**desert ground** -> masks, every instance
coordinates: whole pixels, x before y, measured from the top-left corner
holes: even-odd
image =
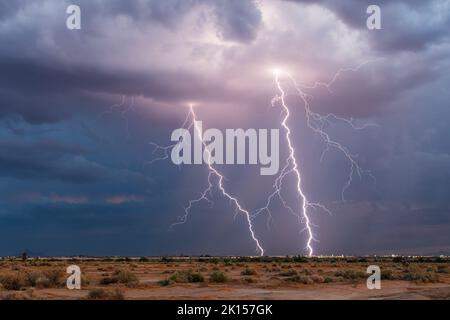
[[[207,257],[147,258],[79,258],[29,258],[24,260],[17,258],[1,258],[0,263],[0,298],[5,300],[28,299],[158,299],[278,299],[286,300],[296,299],[450,299],[450,259],[445,257],[323,257],[267,257],[261,258],[239,257],[219,258]],[[66,286],[66,268],[71,265],[78,265],[82,273],[80,290],[69,290]],[[369,265],[378,265],[381,269],[381,290],[368,290],[366,284],[367,276],[366,270]]]

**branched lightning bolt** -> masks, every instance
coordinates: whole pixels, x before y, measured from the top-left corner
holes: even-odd
[[[153,164],[154,162],[159,161],[165,160],[169,158],[169,151],[179,143],[179,142],[174,143],[169,145],[163,146],[154,142],[149,142],[150,145],[153,146],[152,154],[154,155],[161,151],[162,155],[145,162],[144,164],[147,165]],[[191,118],[191,113],[189,112],[181,126],[181,128],[185,128],[189,131],[191,129],[193,125],[193,121],[189,118]],[[184,140],[185,136],[183,136]]]
[[[324,131],[325,124],[332,124],[332,119],[346,123],[352,128],[356,130],[362,130],[370,126],[377,126],[374,124],[365,124],[361,126],[357,126],[352,118],[349,119],[338,116],[332,113],[330,113],[324,116],[318,113],[312,111],[308,99],[309,95],[302,89],[314,89],[321,86],[326,88],[331,94],[332,92],[331,87],[343,72],[355,72],[367,64],[378,61],[377,58],[363,62],[356,67],[348,68],[341,68],[336,72],[329,82],[316,82],[311,86],[299,85],[294,78],[288,72],[287,75],[291,80],[303,104],[306,116],[306,120],[307,126],[325,142],[325,147],[320,158],[321,162],[326,154],[331,148],[333,148],[342,154],[350,163],[350,168],[348,178],[341,191],[341,198],[344,203],[345,201],[345,193],[352,183],[355,173],[361,180],[364,173],[375,181],[376,180],[369,170],[363,169],[355,159],[359,156],[356,154],[352,154],[349,149],[330,137],[328,133]]]
[[[213,177],[217,178],[217,186],[223,196],[231,202],[235,208],[236,213],[243,213],[248,223],[248,227],[252,240],[255,242],[257,250],[261,256],[264,255],[264,250],[255,234],[251,218],[250,212],[243,207],[239,202],[236,197],[232,196],[225,188],[224,183],[224,176],[212,165],[212,156],[210,150],[203,140],[200,129],[196,121],[197,117],[193,105],[190,105],[190,112],[194,129],[194,132],[202,142],[205,152],[207,158],[206,163],[208,167],[208,186],[201,192],[199,197],[188,202],[188,206],[184,208],[185,214],[179,218],[179,221],[171,225],[173,226],[185,223],[189,217],[190,211],[195,204],[204,200],[212,204],[214,203],[210,200],[208,196],[211,196],[213,187]]]
[[[286,104],[285,98],[286,94],[279,80],[279,72],[275,72],[275,82],[280,93],[279,100],[284,111],[284,117],[281,123],[286,133],[286,141],[288,145],[289,153],[285,166],[282,170],[280,176],[277,178],[276,185],[280,186],[275,190],[279,192],[283,178],[292,171],[295,175],[297,180],[296,185],[297,192],[301,199],[301,214],[296,216],[299,218],[299,223],[304,222],[308,237],[306,247],[310,256],[313,254],[312,242],[314,238],[311,222],[307,210],[312,205],[308,200],[302,188],[302,180],[295,154],[295,150],[291,138],[291,130],[288,124],[288,121],[290,117],[290,111]],[[283,205],[287,206],[283,198],[279,197],[282,199]],[[291,208],[290,212],[294,212]]]
[[[126,96],[124,95],[123,94],[121,103],[111,105],[108,110],[102,112],[98,115],[98,119],[100,119],[109,114],[114,114],[115,110],[119,109],[120,114],[125,123],[125,128],[127,135],[128,137],[129,135],[129,120],[127,116],[127,115],[130,111],[134,110],[135,101],[135,97],[131,96],[129,105],[124,107],[124,106],[126,102]]]
[[[275,82],[278,93],[272,100],[273,108],[277,104],[281,105],[282,117],[281,125],[285,133],[285,137],[289,152],[284,165],[273,184],[273,192],[268,196],[265,206],[259,209],[252,216],[248,210],[244,209],[237,199],[227,192],[224,186],[224,177],[212,164],[210,151],[202,138],[201,130],[196,123],[196,114],[191,104],[189,112],[182,126],[188,130],[194,127],[194,132],[202,142],[207,159],[208,172],[207,187],[201,192],[197,198],[190,200],[184,210],[184,215],[179,217],[178,221],[172,224],[171,227],[185,223],[188,219],[191,210],[197,203],[205,201],[213,205],[211,198],[214,185],[213,179],[217,179],[217,187],[225,198],[231,202],[235,209],[235,215],[241,213],[245,215],[252,240],[256,243],[257,251],[263,256],[264,250],[255,234],[252,220],[264,212],[267,212],[269,217],[267,221],[268,228],[273,218],[270,208],[272,201],[277,197],[290,214],[297,218],[300,225],[304,223],[305,227],[300,232],[307,232],[306,249],[310,257],[314,254],[313,242],[317,240],[314,233],[314,228],[318,227],[311,222],[310,211],[319,209],[330,214],[330,210],[322,204],[310,201],[302,187],[302,177],[292,138],[292,133],[289,123],[291,119],[291,113],[285,99],[289,93],[283,86],[280,80],[280,74],[278,70],[275,74]],[[341,191],[341,199],[345,202],[345,193],[352,183],[355,173],[361,180],[364,173],[375,179],[369,171],[362,169],[356,159],[357,155],[353,154],[344,146],[335,140],[325,131],[325,127],[336,122],[342,122],[355,130],[362,130],[375,124],[358,125],[353,118],[348,119],[331,113],[324,115],[312,111],[309,100],[311,96],[305,91],[323,87],[333,94],[331,87],[343,72],[355,72],[365,65],[376,60],[369,60],[353,68],[342,68],[327,82],[316,81],[313,85],[299,85],[289,73],[284,73],[292,83],[296,93],[301,99],[305,113],[307,126],[324,141],[325,147],[320,158],[321,162],[326,153],[332,148],[341,153],[349,162],[350,166],[348,178]],[[296,190],[300,203],[299,211],[293,209],[284,198],[282,194],[283,182],[285,178],[292,174],[296,179]],[[180,142],[163,147],[151,141],[150,144],[154,147],[153,154],[161,151],[163,155],[147,162],[148,165],[159,160],[169,159],[169,150]],[[122,116],[126,120],[125,114],[133,108],[133,102],[130,107],[122,110]],[[124,101],[119,105],[112,106],[110,112],[116,107],[123,107]]]
[[[285,136],[289,153],[284,166],[275,180],[273,187],[273,191],[268,197],[265,206],[259,209],[252,215],[252,219],[264,212],[268,213],[267,226],[273,219],[270,208],[272,201],[277,197],[281,203],[290,213],[298,218],[299,223],[306,225],[300,232],[307,231],[307,241],[306,246],[309,256],[313,255],[312,241],[317,241],[314,234],[313,227],[317,227],[312,222],[309,213],[309,209],[320,209],[331,215],[331,211],[323,205],[319,203],[310,202],[302,188],[302,179],[295,151],[291,137],[291,130],[288,124],[290,117],[290,110],[286,103],[286,99],[287,93],[281,84],[280,79],[280,71],[276,70],[274,74],[276,86],[279,92],[271,101],[273,107],[279,102],[281,106],[283,114],[283,118],[281,125],[285,131]],[[322,161],[325,154],[330,148],[334,148],[343,154],[350,164],[350,170],[348,178],[341,191],[341,199],[345,201],[344,193],[351,184],[355,173],[361,178],[363,174],[367,174],[374,179],[369,170],[362,169],[356,160],[357,155],[351,154],[348,149],[341,144],[331,138],[324,130],[325,124],[331,124],[335,121],[340,121],[345,123],[355,130],[362,130],[375,124],[366,124],[362,126],[355,125],[354,119],[343,118],[331,113],[324,116],[312,111],[308,99],[309,95],[303,90],[324,87],[332,94],[331,87],[343,72],[355,72],[365,65],[376,60],[368,60],[353,68],[342,68],[327,82],[316,82],[312,85],[308,86],[298,84],[294,78],[287,72],[287,76],[292,82],[298,95],[300,96],[305,110],[307,126],[314,132],[320,136],[326,145],[320,159]],[[284,178],[290,174],[295,174],[296,180],[296,190],[301,202],[300,208],[300,213],[297,213],[287,202],[283,197],[281,191]]]

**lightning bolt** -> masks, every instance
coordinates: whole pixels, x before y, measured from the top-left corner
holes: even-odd
[[[275,79],[276,85],[280,93],[279,98],[284,113],[284,117],[281,124],[286,133],[286,141],[288,145],[289,154],[285,165],[282,170],[280,175],[277,179],[276,186],[278,185],[277,192],[280,190],[282,181],[286,175],[292,172],[295,174],[297,180],[296,187],[297,192],[301,199],[301,214],[297,215],[300,223],[304,221],[308,237],[306,247],[310,257],[313,253],[312,242],[314,238],[312,226],[307,210],[311,205],[302,189],[302,180],[300,172],[298,168],[298,163],[295,154],[295,150],[291,138],[291,130],[288,125],[288,121],[290,117],[290,111],[285,100],[286,94],[279,80],[279,71],[275,71]],[[284,205],[289,208],[283,199],[281,198]],[[295,212],[291,208],[290,212]]]
[[[212,196],[213,184],[213,177],[217,178],[217,186],[223,196],[231,202],[235,208],[236,214],[240,212],[244,215],[248,224],[248,229],[252,239],[255,242],[257,251],[262,257],[264,254],[264,250],[255,234],[250,212],[243,207],[239,202],[236,197],[232,196],[225,188],[224,183],[224,176],[212,165],[212,156],[210,150],[203,140],[202,134],[197,122],[196,123],[197,117],[192,104],[189,107],[189,113],[192,118],[192,122],[195,133],[202,143],[207,157],[206,162],[208,169],[208,186],[201,192],[199,197],[188,202],[188,206],[184,208],[185,214],[179,218],[179,222],[173,223],[171,227],[185,223],[189,217],[190,211],[194,205],[204,200],[212,204],[213,203],[208,196]]]
[[[120,113],[120,115],[123,120],[125,124],[125,130],[127,134],[128,138],[130,136],[129,129],[129,120],[127,116],[127,115],[130,111],[134,110],[135,102],[135,97],[131,95],[130,102],[127,106],[125,106],[126,100],[126,96],[124,95],[122,96],[122,100],[120,103],[111,105],[108,109],[102,112],[97,116],[97,120],[101,119],[107,115],[111,115],[115,113],[116,109],[118,109]]]
[[[154,158],[145,162],[144,161],[144,165],[148,165],[152,164],[157,161],[160,161],[165,160],[169,158],[169,151],[179,143],[179,142],[165,146],[163,146],[154,142],[149,142],[150,145],[153,146],[152,154],[154,155],[159,152],[163,155]],[[185,128],[185,129],[189,130],[191,129],[193,125],[193,121],[190,120],[192,114],[189,112],[186,117],[181,126],[181,128]],[[179,169],[181,169],[180,165],[179,164]],[[185,136],[183,136],[184,140]]]
[[[278,70],[274,73],[276,87],[279,93],[270,101],[273,108],[279,103],[283,114],[281,125],[285,133],[285,138],[289,152],[284,165],[274,182],[273,191],[268,197],[265,205],[252,214],[242,206],[236,198],[226,191],[224,184],[224,176],[213,166],[211,152],[203,140],[201,130],[196,122],[197,118],[193,105],[189,105],[189,112],[182,126],[189,130],[193,127],[204,148],[207,157],[208,175],[208,185],[197,198],[189,200],[188,204],[184,209],[184,215],[179,217],[177,222],[173,223],[171,227],[186,223],[193,207],[198,203],[205,201],[213,205],[211,198],[214,185],[213,178],[217,179],[217,187],[225,198],[229,200],[235,208],[235,215],[241,213],[245,215],[248,224],[248,228],[257,250],[262,257],[264,250],[255,234],[252,221],[263,212],[267,212],[269,217],[267,223],[268,229],[273,218],[270,208],[271,204],[275,198],[279,199],[288,212],[297,218],[299,225],[304,225],[300,232],[307,232],[306,250],[309,256],[314,255],[313,242],[318,241],[314,232],[314,228],[319,228],[311,221],[311,210],[321,210],[331,215],[332,213],[328,208],[320,203],[310,201],[302,186],[302,178],[299,162],[296,157],[296,152],[292,138],[292,133],[289,123],[291,119],[291,111],[285,99],[289,93],[284,89],[280,79],[280,71]],[[350,153],[349,149],[331,137],[325,130],[326,125],[331,125],[337,122],[342,122],[355,130],[363,130],[370,126],[377,126],[373,124],[358,125],[353,118],[348,119],[332,113],[322,115],[312,110],[309,100],[310,96],[306,91],[322,87],[326,88],[332,95],[332,86],[344,72],[355,72],[367,64],[377,60],[368,60],[353,68],[343,68],[338,70],[328,83],[316,81],[313,85],[300,85],[291,74],[284,72],[284,74],[292,83],[296,93],[300,98],[305,111],[307,127],[320,137],[326,145],[319,160],[322,161],[329,149],[335,149],[347,159],[350,165],[348,178],[341,191],[341,199],[345,203],[345,193],[352,183],[356,174],[361,180],[365,173],[377,182],[369,170],[362,169],[357,160],[358,155]],[[284,179],[292,173],[296,179],[295,189],[299,199],[299,210],[294,210],[283,197],[282,192]],[[154,147],[153,153],[163,151],[163,156],[154,159],[147,163],[151,163],[155,161],[167,159],[169,150],[179,143],[163,146],[150,142]]]
[[[270,208],[272,201],[277,197],[290,214],[296,216],[300,225],[305,224],[304,228],[300,230],[300,233],[306,231],[307,235],[306,249],[310,257],[314,252],[312,244],[314,241],[318,241],[315,236],[313,227],[319,227],[312,223],[310,216],[310,209],[316,210],[320,209],[331,215],[332,213],[327,207],[319,203],[311,202],[302,188],[302,178],[298,162],[296,158],[296,152],[291,137],[291,130],[288,123],[291,115],[290,110],[286,102],[287,93],[280,81],[280,70],[275,70],[274,74],[276,87],[279,93],[271,100],[272,108],[279,102],[284,115],[281,124],[285,132],[285,137],[288,147],[288,156],[284,166],[275,180],[273,187],[273,191],[268,197],[265,206],[257,210],[251,217],[253,219],[264,212],[268,213],[267,227],[273,219]],[[375,182],[375,179],[369,170],[363,170],[356,160],[357,155],[352,154],[347,148],[332,138],[324,129],[325,125],[332,124],[336,121],[343,122],[356,130],[362,130],[370,126],[375,126],[375,124],[365,124],[359,127],[352,118],[348,119],[330,113],[324,116],[318,113],[312,111],[308,99],[310,96],[304,91],[308,89],[315,89],[319,87],[324,87],[332,94],[331,87],[344,72],[355,72],[367,64],[378,60],[368,60],[353,68],[340,68],[328,82],[321,82],[317,81],[312,85],[308,86],[304,85],[299,85],[295,79],[287,72],[286,75],[293,84],[297,94],[300,98],[304,107],[307,125],[314,133],[318,134],[325,143],[325,147],[319,160],[322,161],[327,151],[333,148],[340,152],[350,162],[350,168],[348,178],[341,191],[341,200],[345,202],[344,194],[351,184],[356,173],[361,180],[363,174],[368,174]],[[282,192],[282,187],[284,179],[290,174],[294,174],[296,178],[296,191],[300,200],[300,211],[299,213],[292,208],[283,197]]]
[[[372,126],[378,126],[375,124],[370,123],[360,126],[356,125],[353,118],[349,119],[330,113],[324,116],[318,113],[312,111],[308,99],[309,95],[303,90],[308,89],[315,89],[319,87],[324,87],[331,93],[333,93],[331,87],[344,72],[356,72],[366,65],[377,61],[380,59],[373,59],[362,62],[355,67],[345,68],[340,68],[328,82],[316,82],[311,86],[299,85],[292,75],[291,76],[288,72],[287,75],[292,82],[303,104],[306,116],[306,120],[307,126],[323,140],[325,144],[325,147],[320,158],[321,162],[326,154],[332,147],[344,156],[348,160],[350,167],[348,178],[341,191],[341,198],[344,203],[345,201],[345,191],[351,186],[355,173],[361,180],[364,174],[368,176],[376,183],[376,180],[370,171],[362,168],[361,167],[356,159],[359,156],[350,152],[348,148],[335,140],[326,132],[324,130],[325,125],[329,124],[333,124],[332,119],[346,123],[353,129],[358,130],[362,130]]]

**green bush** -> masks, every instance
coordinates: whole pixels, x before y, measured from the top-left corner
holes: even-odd
[[[196,283],[200,282],[204,282],[204,278],[202,274],[198,273],[192,273],[189,277],[189,282]]]
[[[44,271],[44,275],[47,279],[46,285],[47,283],[48,287],[57,287],[61,285],[62,283],[62,277],[63,273],[61,270],[57,269],[54,269],[50,270]]]
[[[437,269],[437,273],[445,273],[445,274],[449,273],[449,271],[448,267],[443,265],[439,265]]]
[[[171,283],[173,282],[168,279],[165,279],[158,281],[158,284],[161,286],[167,286],[171,284],[173,284]]]
[[[308,262],[308,258],[304,256],[297,256],[293,258],[293,261],[299,263],[303,263]]]
[[[362,272],[363,271],[347,270],[340,270],[335,273],[335,276],[339,277],[343,277],[345,279],[354,280],[358,279],[365,278],[367,277],[366,273]]]
[[[247,268],[241,272],[241,275],[245,276],[249,276],[256,275],[256,271],[252,269],[248,268]]]
[[[119,289],[115,289],[111,291],[108,291],[101,288],[95,288],[91,290],[90,290],[88,294],[88,299],[93,300],[124,300],[124,296],[123,292]]]
[[[214,271],[216,272],[211,273],[210,278],[210,282],[219,283],[223,283],[227,281],[228,280],[226,276],[223,272],[218,271]]]
[[[284,277],[289,277],[296,276],[298,274],[297,271],[296,271],[292,269],[289,270],[284,272],[282,272],[278,275]]]
[[[106,290],[99,288],[93,288],[95,289],[91,289],[88,294],[88,299],[93,300],[99,300],[106,299],[107,295],[107,294]]]
[[[132,286],[138,284],[138,280],[137,276],[133,273],[127,270],[123,269],[120,269],[115,271],[111,277],[105,277],[100,280],[100,284],[105,285],[113,284],[117,283],[124,284],[128,286]]]
[[[0,283],[2,287],[6,290],[10,290],[17,291],[19,290],[25,285],[24,280],[19,274],[14,274],[16,275],[4,275],[0,277]]]
[[[424,273],[413,271],[408,271],[403,275],[402,280],[409,281],[419,282],[430,283],[438,282],[439,280],[438,276],[434,274],[428,273]]]
[[[247,283],[253,283],[256,281],[251,277],[244,277],[242,280]]]
[[[322,283],[324,282],[324,278],[322,276],[316,275],[312,275],[311,278],[312,281],[316,283]]]
[[[300,283],[305,284],[310,284],[314,282],[310,277],[302,275],[294,275],[296,276],[289,277],[285,280],[292,282]]]
[[[384,280],[394,280],[397,278],[394,275],[393,271],[389,269],[382,269],[381,272],[381,279]]]
[[[170,276],[168,280],[169,280],[176,283],[192,283],[203,282],[204,280],[204,276],[199,273],[194,273],[190,270],[186,270],[188,271],[179,271],[175,272],[172,276]]]

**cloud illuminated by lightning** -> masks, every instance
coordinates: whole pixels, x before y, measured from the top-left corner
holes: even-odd
[[[310,209],[321,209],[331,215],[331,211],[322,204],[309,201],[302,187],[302,178],[294,146],[291,137],[291,130],[288,123],[291,115],[290,110],[286,102],[286,97],[287,93],[280,82],[280,76],[281,70],[277,68],[273,70],[276,87],[279,92],[272,100],[272,107],[277,103],[280,104],[284,115],[282,120],[281,125],[285,131],[285,136],[288,147],[288,156],[285,164],[276,179],[273,186],[274,190],[268,197],[265,206],[259,209],[252,215],[252,220],[265,211],[268,213],[268,225],[273,218],[270,209],[271,203],[276,196],[285,208],[293,215],[297,217],[299,223],[305,225],[301,232],[306,231],[307,235],[306,249],[311,257],[314,252],[312,244],[316,240],[313,228],[315,225],[311,222],[310,213]],[[357,155],[351,154],[347,148],[333,139],[324,130],[325,124],[332,124],[333,120],[337,121],[341,121],[347,124],[352,128],[356,130],[362,130],[374,124],[366,124],[362,126],[357,126],[353,119],[347,119],[331,113],[324,116],[312,111],[308,100],[309,96],[304,90],[324,87],[332,94],[331,87],[343,72],[355,72],[365,65],[376,60],[369,60],[353,68],[342,68],[327,82],[315,82],[312,86],[299,85],[293,77],[288,72],[283,72],[292,82],[298,95],[300,96],[305,110],[307,126],[315,133],[319,135],[326,145],[320,159],[322,160],[326,153],[330,148],[334,148],[340,152],[350,162],[350,167],[348,179],[342,188],[341,195],[342,200],[345,201],[344,193],[351,184],[355,173],[361,178],[363,174],[367,174],[373,178],[369,171],[362,169],[356,160]],[[283,197],[281,191],[284,178],[292,173],[296,176],[296,192],[300,201],[300,212],[293,209],[286,201]]]
[[[212,200],[208,197],[212,195],[213,183],[213,177],[217,178],[217,186],[223,196],[231,202],[235,208],[236,213],[243,213],[248,224],[248,228],[252,239],[255,242],[258,253],[262,256],[264,255],[264,250],[255,234],[254,228],[252,222],[250,212],[243,207],[239,202],[236,197],[232,196],[225,188],[224,183],[224,177],[213,165],[211,152],[203,140],[201,128],[199,127],[193,105],[189,105],[189,113],[192,118],[192,122],[189,128],[193,125],[194,129],[194,132],[200,140],[205,150],[206,157],[205,161],[208,168],[208,185],[206,189],[201,192],[199,197],[189,201],[188,206],[184,208],[185,214],[179,218],[179,221],[173,224],[172,227],[176,225],[183,224],[187,221],[190,211],[195,204],[204,200],[212,204]]]
[[[227,192],[224,186],[224,176],[211,164],[211,154],[209,149],[202,139],[202,132],[196,123],[197,117],[192,104],[189,105],[189,112],[181,127],[188,129],[194,128],[194,132],[198,137],[205,149],[206,161],[208,168],[208,185],[200,194],[198,198],[190,200],[184,210],[184,214],[171,227],[186,223],[192,209],[197,203],[205,201],[213,205],[211,198],[214,185],[213,178],[217,179],[216,185],[224,197],[228,199],[234,205],[236,214],[241,213],[245,215],[251,237],[256,244],[257,250],[260,254],[264,255],[264,250],[255,234],[252,221],[263,212],[267,212],[269,217],[267,221],[268,228],[273,218],[270,208],[272,202],[276,196],[288,211],[297,218],[299,224],[305,226],[299,231],[307,233],[306,249],[309,256],[314,255],[313,242],[317,241],[314,231],[317,227],[311,220],[311,210],[321,210],[331,215],[330,209],[320,203],[310,201],[302,187],[302,177],[299,162],[296,157],[296,152],[292,138],[292,131],[290,126],[291,116],[291,111],[286,101],[288,93],[279,79],[282,75],[289,79],[302,102],[306,117],[306,125],[324,141],[325,147],[320,158],[321,162],[329,150],[333,148],[342,154],[348,161],[350,166],[348,178],[341,191],[341,198],[345,203],[345,193],[351,184],[355,173],[361,180],[364,173],[374,178],[368,170],[362,169],[356,159],[357,155],[353,154],[344,146],[331,137],[325,130],[325,126],[337,122],[342,122],[356,130],[362,130],[375,124],[357,125],[352,118],[348,119],[331,113],[324,115],[312,111],[309,101],[310,95],[305,91],[322,87],[333,93],[331,87],[343,72],[355,72],[367,64],[377,60],[369,60],[353,68],[342,68],[327,82],[316,81],[313,85],[299,85],[291,74],[278,69],[274,70],[275,83],[278,93],[272,100],[272,108],[278,103],[281,107],[283,115],[281,125],[285,132],[285,138],[288,149],[288,156],[282,168],[273,185],[274,191],[268,196],[265,206],[257,210],[252,214],[241,206],[238,200]],[[295,175],[296,181],[295,189],[299,199],[299,210],[294,210],[283,197],[282,192],[284,179],[291,174]],[[178,142],[164,147],[150,141],[150,143],[154,148],[153,153],[162,152],[162,156],[156,158],[146,163],[151,163],[169,158],[169,152]]]

